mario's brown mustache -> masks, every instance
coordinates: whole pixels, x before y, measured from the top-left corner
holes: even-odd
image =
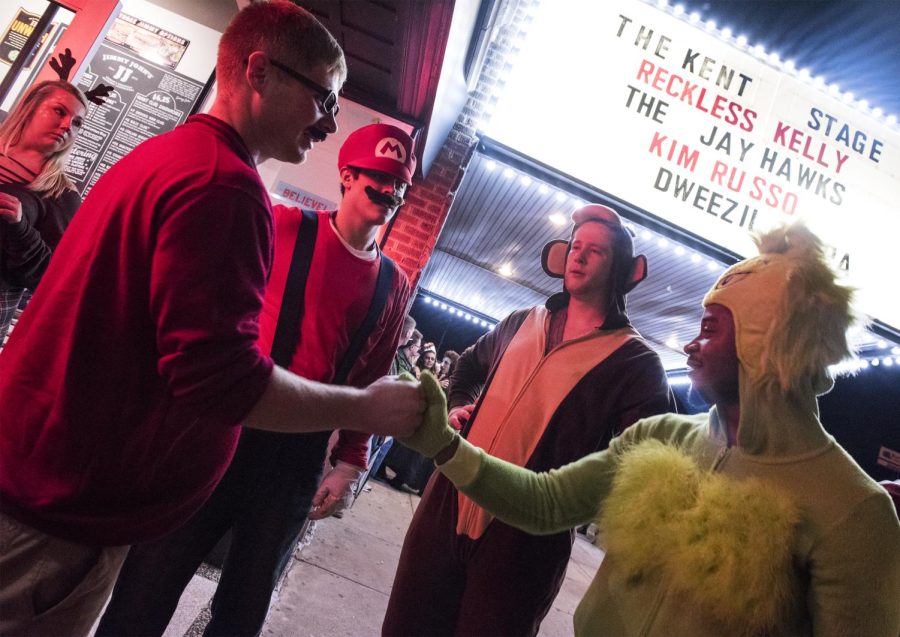
[[[398,207],[404,203],[404,199],[399,196],[379,191],[370,186],[366,186],[365,191],[370,200],[376,204],[392,208]]]

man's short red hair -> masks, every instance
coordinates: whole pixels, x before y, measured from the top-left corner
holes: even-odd
[[[307,73],[324,64],[330,72],[337,71],[341,85],[347,77],[346,63],[342,49],[330,32],[308,11],[290,2],[283,0],[272,0],[248,5],[233,18],[220,40],[218,50],[216,72],[220,90],[227,90],[236,85],[243,72],[247,60],[252,52],[261,51],[302,73]]]

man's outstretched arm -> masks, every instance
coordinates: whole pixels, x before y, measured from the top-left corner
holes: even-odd
[[[291,433],[344,429],[401,437],[412,435],[418,425],[426,407],[417,382],[400,381],[393,377],[385,377],[362,389],[324,384],[302,378],[275,365],[266,389],[243,422],[244,426],[276,432]]]

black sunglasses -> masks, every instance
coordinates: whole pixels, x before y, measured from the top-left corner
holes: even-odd
[[[340,109],[337,93],[324,87],[286,65],[271,58],[268,58],[271,64],[291,77],[301,83],[316,94],[321,104],[324,111],[334,117],[336,117]]]

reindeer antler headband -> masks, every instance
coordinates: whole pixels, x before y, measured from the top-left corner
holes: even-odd
[[[72,56],[70,48],[66,48],[63,53],[58,54],[58,60],[55,58],[51,58],[49,65],[58,75],[62,81],[68,81],[70,73],[77,60]],[[113,90],[112,86],[105,85],[101,83],[85,93],[86,98],[93,103],[100,105],[104,104],[105,100]]]

